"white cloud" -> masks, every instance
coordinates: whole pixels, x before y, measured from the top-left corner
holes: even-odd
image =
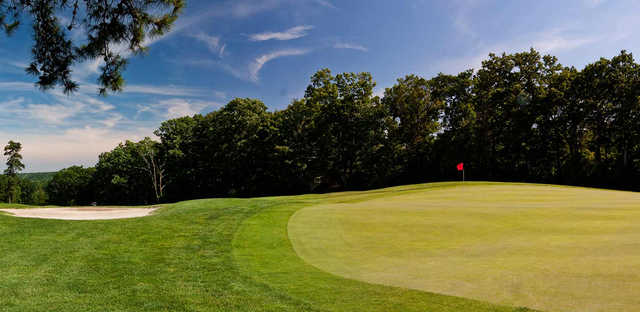
[[[478,1],[472,0],[459,0],[453,1],[451,3],[455,9],[454,9],[453,13],[449,15],[452,19],[452,22],[454,27],[458,33],[466,37],[462,40],[476,39],[478,35],[475,30],[473,24],[474,18],[472,18],[476,15],[477,7],[482,4]]]
[[[382,87],[376,87],[373,91],[373,95],[378,97],[383,98],[385,93],[386,88]]]
[[[330,2],[326,0],[312,0],[316,3],[322,6],[333,9],[336,9],[336,6],[335,6]]]
[[[277,7],[284,1],[278,0],[263,0],[259,1],[251,0],[234,0],[221,4],[220,10],[220,14],[226,16],[230,15],[237,18],[241,18],[250,16],[266,10],[272,9]]]
[[[30,116],[30,118],[37,119],[49,124],[62,124],[66,119],[71,117],[77,114],[84,108],[80,107],[72,107],[64,105],[31,104],[28,104],[24,110],[24,114]]]
[[[490,53],[500,54],[503,53],[515,53],[525,51],[532,47],[542,54],[554,54],[562,52],[571,51],[587,45],[593,44],[604,39],[603,37],[591,35],[577,35],[566,32],[564,29],[553,29],[531,34],[505,42],[501,42],[491,45],[478,48],[473,54],[457,58],[452,58],[441,61],[435,67],[436,71],[441,71],[447,73],[455,73],[472,68],[479,69],[483,60],[487,59]]]
[[[599,6],[608,0],[583,0],[585,5],[590,8],[594,8]]]
[[[111,115],[111,116],[106,119],[100,121],[104,126],[108,128],[112,128],[116,126],[119,122],[123,120],[125,118],[121,115],[116,113],[112,114]]]
[[[23,82],[0,82],[0,90],[7,91],[33,91],[37,89],[33,83]]]
[[[222,99],[225,99],[227,96],[228,95],[224,92],[220,91],[216,91],[214,90],[213,92],[215,97]]]
[[[224,55],[224,52],[226,48],[226,44],[221,44],[221,37],[209,35],[203,32],[198,33],[190,35],[197,40],[203,42],[212,53],[217,54],[221,59]]]
[[[249,76],[252,81],[257,82],[259,79],[259,73],[263,66],[267,63],[275,59],[287,56],[295,56],[307,54],[311,50],[301,49],[288,49],[286,50],[282,50],[259,56],[249,65]]]
[[[267,32],[249,35],[250,41],[282,40],[280,41],[296,39],[303,37],[307,35],[307,31],[312,29],[315,27],[308,25],[300,25],[302,26],[297,26],[286,30],[282,32]]]
[[[336,43],[334,46],[334,48],[339,49],[349,49],[356,50],[364,52],[368,52],[368,48],[358,44],[348,43]]]
[[[23,146],[23,154],[27,172],[48,171],[57,170],[74,165],[92,166],[97,162],[99,154],[111,150],[121,142],[128,140],[140,140],[146,136],[153,136],[153,128],[135,128],[124,131],[113,129],[89,126],[68,129],[59,133],[43,132],[28,132],[21,131],[14,133],[4,131],[0,133],[0,137],[11,139],[21,142]]]
[[[0,71],[8,73],[25,75],[25,69],[30,65],[26,62],[13,60],[3,60],[1,61],[0,62],[1,66],[0,67]]]
[[[218,52],[218,56],[221,58],[223,58],[225,56],[226,48],[226,44],[223,44],[220,48]]]
[[[33,120],[55,125],[60,124],[66,119],[75,115],[80,111],[84,109],[83,107],[63,105],[64,104],[53,104],[27,103],[24,98],[21,97],[16,99],[6,101],[0,104],[0,114],[7,116],[6,118],[14,120]]]
[[[191,116],[195,114],[201,113],[206,109],[214,109],[223,106],[223,104],[215,101],[203,101],[180,98],[173,98],[160,101],[161,102],[145,105],[137,105],[137,111],[136,118],[143,113],[150,113],[161,116],[166,119],[172,119],[187,116]]]
[[[163,86],[139,85],[126,85],[125,88],[124,93],[134,93],[154,95],[177,96],[204,96],[208,94],[206,90],[198,88],[191,88],[191,87],[167,85]]]
[[[95,118],[101,118],[103,114],[114,109],[115,106],[100,100],[90,95],[79,93],[73,96],[65,96],[61,90],[54,89],[42,94],[48,99],[44,103],[40,101],[36,102],[32,99],[26,100],[22,97],[16,99],[12,99],[0,104],[0,114],[7,116],[5,122],[9,122],[23,120],[30,120],[37,121],[42,125],[60,125],[72,118],[81,116],[88,120]],[[0,90],[17,91],[15,90],[36,92],[31,84],[15,82],[13,83],[0,83]]]

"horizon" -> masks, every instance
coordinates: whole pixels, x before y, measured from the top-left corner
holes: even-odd
[[[1,108],[5,116],[0,129],[0,137],[5,141],[14,140],[22,143],[26,173],[51,172],[74,165],[93,166],[101,153],[108,151],[124,140],[137,140],[150,135],[166,119],[216,110],[234,98],[258,98],[272,110],[284,109],[293,99],[302,96],[312,74],[324,67],[335,72],[371,72],[377,84],[375,91],[379,96],[399,78],[412,73],[428,78],[438,73],[455,74],[467,69],[476,69],[489,53],[518,52],[534,48],[542,53],[557,56],[561,64],[580,68],[603,57],[610,58],[624,49],[632,53],[640,49],[640,41],[633,36],[640,23],[632,13],[640,9],[640,3],[632,1],[578,0],[559,3],[548,1],[510,3],[463,0],[444,3],[425,1],[416,1],[391,4],[385,1],[279,0],[244,1],[189,1],[186,9],[171,32],[164,36],[148,40],[150,52],[144,56],[132,57],[124,75],[127,82],[124,93],[101,97],[97,95],[98,62],[88,62],[75,67],[73,78],[80,83],[80,91],[67,97],[58,89],[42,92],[33,85],[35,79],[26,75],[23,69],[30,60],[30,26],[25,24],[10,38],[4,38],[5,45],[0,50],[3,66],[0,74]]]

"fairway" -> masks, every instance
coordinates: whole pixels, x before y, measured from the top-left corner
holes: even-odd
[[[345,278],[320,270],[306,262],[295,253],[287,232],[288,219],[298,210],[318,205],[365,200],[407,193],[430,192],[434,185],[426,184],[363,192],[243,199],[215,199],[188,201],[164,206],[147,217],[113,220],[76,221],[20,218],[0,213],[0,311],[78,311],[340,311],[385,312],[389,311],[486,312],[522,312],[526,309],[492,304],[488,302],[390,286],[373,284]]]
[[[307,262],[322,270],[348,278],[378,284],[402,287],[481,300],[507,306],[523,306],[548,311],[636,311],[640,305],[640,232],[640,193],[529,184],[445,183],[432,185],[427,189],[396,191],[389,189],[369,198],[350,198],[332,203],[309,206],[296,212],[288,223],[289,236],[297,254]]]
[[[635,311],[639,303],[635,291],[640,288],[640,220],[638,193],[526,184],[480,183],[431,183],[360,192],[240,199],[212,199],[181,202],[160,207],[149,216],[132,219],[79,221],[18,218],[0,213],[0,311],[342,311],[525,312],[532,308],[543,311]]]

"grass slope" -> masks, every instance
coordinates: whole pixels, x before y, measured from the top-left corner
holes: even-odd
[[[398,194],[412,188],[426,188],[430,186],[413,186],[380,191],[289,197],[247,199],[221,199],[190,201],[166,206],[150,217],[107,221],[69,221],[15,218],[0,214],[0,311],[391,311],[525,311],[466,299],[400,288],[370,284],[343,278],[321,271],[306,263],[295,254],[287,234],[288,218],[300,209],[318,204],[358,201]]]
[[[289,233],[296,251],[302,258],[325,271],[349,278],[375,283],[424,290],[516,306],[526,306],[549,311],[637,311],[640,303],[637,291],[640,287],[640,193],[530,184],[444,183],[434,185],[431,191],[407,191],[371,199],[314,205],[297,211],[290,220]]]
[[[0,203],[0,209],[24,209],[28,208],[43,207],[41,206],[37,206],[25,204],[14,204],[4,203]]]

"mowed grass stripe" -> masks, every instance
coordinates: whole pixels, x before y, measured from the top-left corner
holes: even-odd
[[[271,204],[262,200],[234,200],[222,199],[185,202],[167,207],[152,216],[136,219],[104,221],[70,221],[27,219],[0,216],[0,253],[0,311],[260,311],[289,310],[300,305],[240,274],[235,267],[231,253],[231,240],[242,220]]]
[[[318,270],[298,257],[293,250],[287,234],[288,218],[298,210],[315,204],[359,201],[374,197],[385,196],[385,192],[406,193],[402,187],[388,190],[321,195],[247,199],[216,199],[191,201],[165,206],[149,217],[131,219],[96,221],[71,221],[16,218],[0,214],[0,311],[236,311],[512,311],[517,310],[483,302],[393,287],[369,284],[340,277]],[[407,188],[424,188],[429,186],[412,186]]]
[[[513,311],[529,311],[529,309],[500,306],[484,302],[457,297],[437,294],[403,288],[371,284],[341,277],[320,270],[299,258],[290,243],[287,227],[290,218],[296,211],[324,203],[360,202],[390,195],[417,192],[422,192],[428,189],[443,187],[443,185],[422,185],[392,188],[381,191],[338,193],[339,194],[303,196],[272,199],[281,203],[259,213],[245,221],[234,239],[234,256],[242,273],[271,288],[306,303],[309,310],[330,311]]]
[[[290,220],[289,233],[296,252],[306,261],[327,272],[357,280],[453,295],[513,306],[526,306],[549,311],[637,311],[640,301],[637,294],[640,289],[640,194],[635,193],[582,188],[523,184],[470,183],[466,184],[443,184],[449,187],[380,196],[374,199],[347,203],[322,203],[299,210]]]

